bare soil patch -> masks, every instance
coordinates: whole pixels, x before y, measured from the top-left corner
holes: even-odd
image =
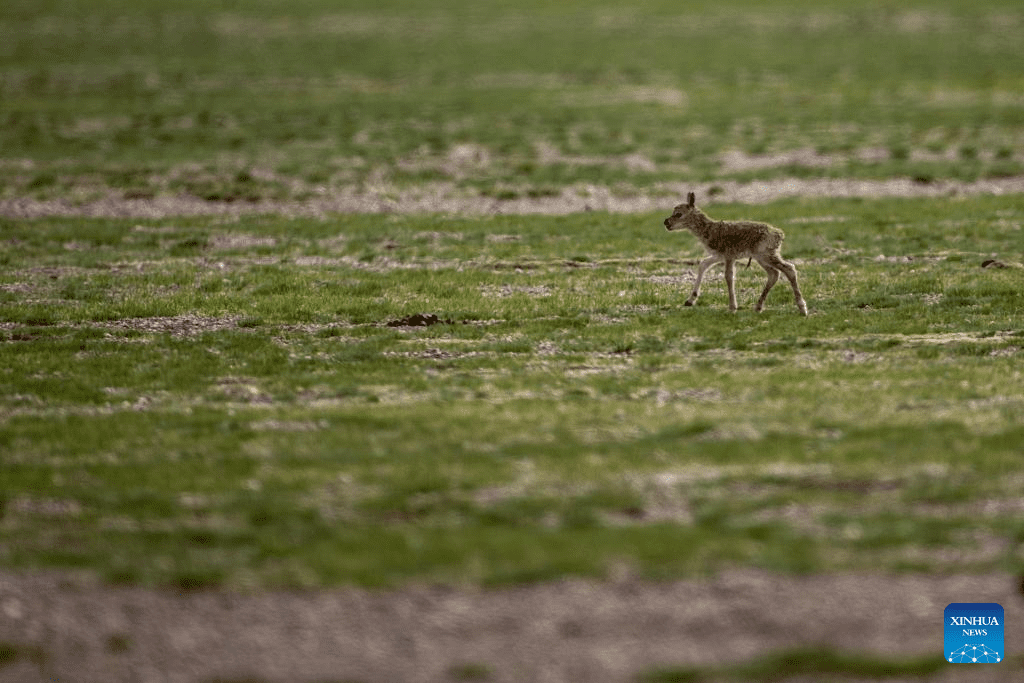
[[[176,316],[137,318],[130,318],[93,324],[107,329],[162,334],[169,334],[175,337],[193,337],[208,332],[239,329],[238,323],[242,316],[233,315],[218,317],[203,316],[190,313]]]
[[[0,663],[0,680],[27,683],[47,681],[162,681],[207,683],[211,681],[449,681],[472,668],[489,681],[632,681],[642,672],[673,666],[711,666],[747,660],[774,650],[812,645],[894,659],[941,655],[943,610],[950,602],[999,602],[1010,624],[1021,623],[1024,612],[1017,579],[1008,575],[957,576],[844,574],[835,576],[791,577],[753,570],[731,571],[712,579],[655,583],[634,581],[626,568],[608,582],[575,580],[491,590],[419,587],[388,591],[343,588],[315,591],[274,591],[255,594],[105,586],[87,577],[53,573],[26,575],[0,572],[0,639],[8,661]],[[1020,663],[1012,657],[999,667],[951,667],[929,681],[1003,681],[1019,675]],[[1024,630],[1006,628],[1006,652],[1021,652]]]
[[[438,315],[431,313],[417,313],[405,317],[387,322],[385,326],[392,327],[410,327],[429,326],[437,324],[454,324],[454,321],[450,319],[441,319]]]
[[[696,183],[657,183],[645,192],[625,196],[606,186],[586,185],[566,187],[556,194],[503,199],[471,194],[449,182],[428,183],[412,188],[387,185],[363,190],[349,188],[332,195],[297,201],[262,201],[244,202],[209,201],[187,196],[128,199],[114,194],[95,201],[77,202],[60,199],[41,200],[25,197],[0,199],[0,216],[11,218],[35,218],[57,216],[118,217],[161,219],[173,216],[198,215],[217,215],[231,217],[255,214],[318,217],[341,213],[435,213],[465,215],[510,214],[565,214],[591,210],[602,210],[617,213],[637,213],[661,210],[689,191],[695,191],[709,203],[763,203],[789,197],[873,198],[1024,194],[1024,175],[973,181],[943,180],[923,182],[908,177],[882,180],[821,178],[817,179],[785,178],[746,182],[731,180]]]

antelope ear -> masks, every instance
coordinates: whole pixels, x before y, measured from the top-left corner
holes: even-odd
[[[693,207],[695,204],[695,195],[693,192],[689,192],[687,196],[688,206]]]

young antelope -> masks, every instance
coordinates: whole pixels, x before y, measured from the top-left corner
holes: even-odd
[[[807,315],[807,306],[798,286],[797,272],[792,264],[781,259],[780,248],[785,235],[780,229],[765,223],[750,221],[714,221],[695,206],[695,195],[691,191],[687,198],[687,203],[676,206],[672,215],[665,219],[664,225],[670,231],[682,228],[690,230],[703,244],[709,255],[700,262],[693,290],[685,305],[692,306],[698,298],[704,273],[711,266],[724,262],[730,310],[734,312],[737,308],[734,284],[734,264],[737,259],[746,258],[756,260],[767,273],[767,281],[754,310],[761,313],[768,294],[777,281],[781,272],[790,282],[794,295],[796,305],[802,315]]]

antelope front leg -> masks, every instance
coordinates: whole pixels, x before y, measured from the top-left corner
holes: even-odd
[[[734,312],[738,309],[736,298],[734,284],[734,269],[735,261],[732,259],[725,259],[725,278],[727,286],[729,302],[729,310]]]
[[[711,255],[702,260],[699,265],[696,280],[691,295],[685,302],[684,306],[693,306],[699,296],[702,279],[706,270],[724,259],[715,255]]]

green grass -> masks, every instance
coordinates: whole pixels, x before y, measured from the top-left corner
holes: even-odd
[[[945,667],[946,663],[942,658],[923,658],[897,661],[842,653],[826,648],[805,648],[776,652],[745,663],[718,667],[665,669],[642,674],[637,680],[643,683],[711,683],[721,681],[774,681],[805,680],[804,676],[818,681],[849,680],[929,679]]]
[[[11,567],[83,567],[114,581],[185,588],[402,584],[409,581],[488,585],[627,571],[652,578],[703,576],[734,565],[797,573],[845,570],[966,572],[1021,569],[1019,499],[1023,405],[1018,364],[1024,332],[1020,269],[981,269],[985,258],[1016,261],[1023,215],[1015,196],[966,199],[866,201],[792,200],[757,208],[756,215],[787,230],[784,254],[796,262],[812,316],[799,317],[787,288],[777,287],[760,316],[750,310],[764,278],[759,269],[738,271],[739,313],[729,314],[720,271],[713,273],[696,308],[682,307],[700,251],[691,235],[666,234],[658,217],[592,213],[558,217],[339,216],[326,221],[256,216],[236,222],[194,217],[158,221],[73,218],[2,222],[0,285],[0,565]],[[387,326],[420,312],[444,322],[422,327]],[[715,217],[753,217],[751,207],[721,206]]]
[[[627,192],[648,192],[660,182],[777,176],[968,179],[1024,174],[1023,56],[1019,48],[1020,6],[1016,0],[918,0],[910,4],[733,0],[716,4],[651,0],[624,6],[603,0],[500,2],[351,0],[342,6],[322,0],[287,3],[172,0],[73,2],[11,0],[0,17],[0,150],[0,198],[31,197],[79,202],[110,195],[132,198],[185,195],[219,203],[311,198],[353,188],[400,188],[442,181],[495,199],[549,195],[568,185],[595,184]],[[729,164],[723,154],[732,151],[775,158],[756,170]],[[810,160],[783,156],[796,149],[819,155]]]

